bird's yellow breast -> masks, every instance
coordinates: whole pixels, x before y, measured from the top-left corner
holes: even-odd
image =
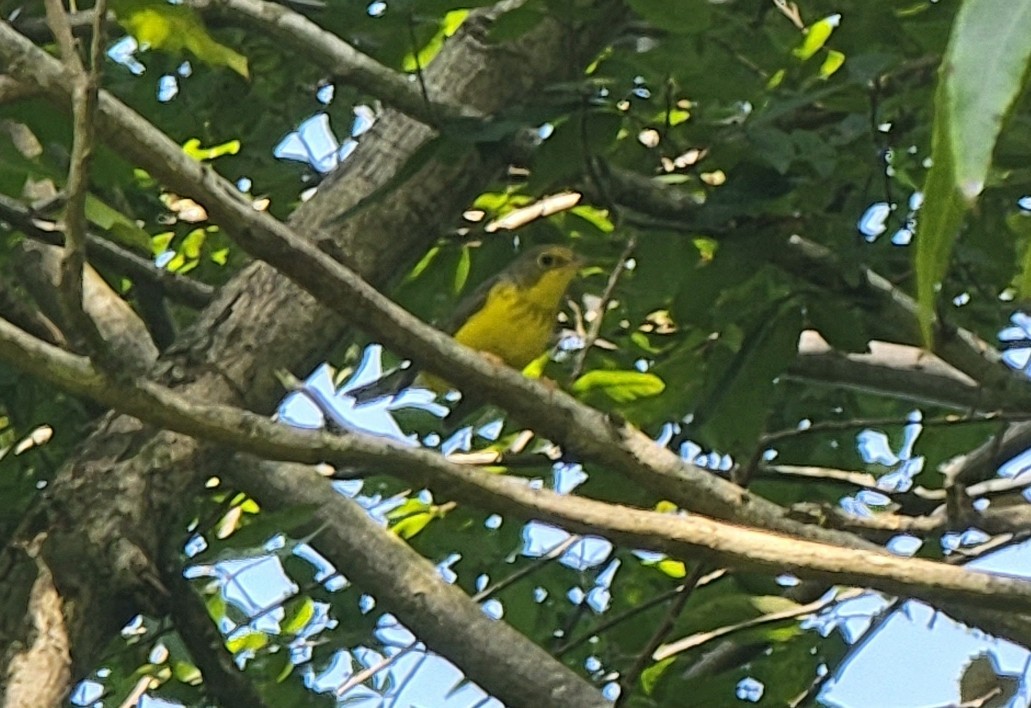
[[[455,333],[455,340],[474,349],[495,355],[514,368],[521,369],[545,351],[548,345],[554,325],[558,300],[553,304],[544,306],[535,298],[530,297],[531,291],[520,291],[513,283],[499,283],[488,295],[482,309],[472,315]]]
[[[455,332],[454,337],[460,343],[473,349],[493,355],[512,367],[521,370],[546,351],[553,331],[555,320],[565,292],[577,271],[578,263],[572,260],[566,265],[548,270],[540,274],[533,282],[521,285],[516,279],[502,279],[489,290],[481,306]],[[420,375],[420,383],[434,390],[443,391],[450,387],[446,382],[434,376]]]

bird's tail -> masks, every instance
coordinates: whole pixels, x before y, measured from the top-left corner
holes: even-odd
[[[395,369],[385,374],[378,379],[367,384],[345,391],[344,394],[353,398],[358,405],[369,403],[388,396],[393,397],[413,384],[418,374],[413,367]]]

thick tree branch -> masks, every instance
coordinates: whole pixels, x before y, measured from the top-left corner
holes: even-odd
[[[108,346],[118,351],[120,360],[136,362],[137,369],[152,365],[158,356],[158,351],[144,323],[123,298],[87,263],[81,271],[83,311]],[[42,311],[66,333],[73,325],[68,321],[66,309],[59,300],[58,294],[60,286],[63,248],[24,240],[14,254],[14,260],[21,268],[17,271],[25,288],[34,298]]]
[[[306,505],[316,507],[308,530],[313,532],[311,544],[334,563],[352,581],[374,593],[378,604],[390,610],[423,642],[458,665],[490,693],[510,705],[573,706],[608,706],[598,691],[504,622],[492,620],[456,586],[443,582],[435,566],[387,532],[355,502],[333,491],[328,481],[306,466],[263,463],[252,466],[238,462],[227,469],[233,482],[253,495],[265,508],[280,509]]]
[[[202,479],[219,471],[219,452],[184,435],[147,428],[128,416],[110,415],[98,421],[95,432],[67,462],[29,515],[35,527],[49,529],[44,552],[76,560],[60,565],[62,597],[74,646],[72,676],[82,676],[132,613],[147,605],[149,591],[132,571],[135,563],[153,554],[183,521],[182,514],[194,494],[202,494]],[[383,285],[400,268],[424,252],[498,173],[502,164],[500,156],[473,149],[426,163],[405,181],[396,178],[405,164],[429,139],[431,130],[388,108],[341,169],[320,185],[318,194],[296,210],[290,219],[299,232],[321,239],[320,247],[342,255],[371,281]],[[245,267],[167,352],[158,374],[185,395],[270,411],[283,394],[272,372],[278,368],[309,370],[348,332],[344,322],[263,262]],[[424,73],[429,92],[487,114],[524,101],[550,83],[575,77],[606,43],[624,10],[620,3],[601,0],[590,7],[594,14],[575,31],[549,19],[514,41],[498,46],[481,41],[496,11],[490,8],[474,10]],[[36,68],[63,82],[60,68],[47,56],[18,39],[16,46],[0,41],[0,63],[19,72],[64,110],[69,106],[68,90],[38,84],[31,74]],[[107,127],[102,120],[100,139],[157,177],[177,172],[164,163],[167,152],[122,131],[122,120]],[[5,641],[22,642],[24,631],[4,611],[0,616]],[[327,235],[322,226],[344,210],[353,214]],[[33,579],[9,575],[11,592],[24,592]],[[381,199],[384,184],[398,189],[397,198]],[[0,33],[7,39],[17,35],[0,23]],[[101,115],[110,99],[101,97]],[[175,182],[193,180],[193,172]]]
[[[12,77],[0,73],[0,105],[36,96],[40,93],[38,88],[17,80]]]
[[[13,23],[19,31],[36,43],[43,44],[53,41],[55,36],[44,18],[28,16],[16,18]],[[78,38],[91,36],[96,21],[93,9],[67,13],[72,35]],[[106,29],[110,31],[118,29],[113,13],[106,17]]]
[[[212,217],[248,252],[273,265],[344,318],[431,371],[455,377],[456,370],[471,390],[509,410],[515,416],[584,457],[613,468],[686,508],[717,517],[830,542],[854,545],[857,539],[791,521],[781,508],[679,458],[627,423],[613,420],[542,383],[526,378],[512,369],[494,364],[405,312],[348,268],[268,214],[254,211],[232,185],[205,166],[190,159],[172,142],[111,96],[102,93],[100,103],[101,127],[108,140],[174,190],[203,203]],[[7,62],[12,73],[22,79],[37,81],[56,97],[67,98],[69,86],[57,63],[4,24],[0,24],[0,56]]]
[[[788,371],[789,377],[836,386],[844,386],[871,393],[910,400],[915,403],[943,406],[968,412],[1031,411],[1031,387],[1016,386],[1000,390],[978,385],[974,380],[920,348],[880,341],[871,341],[869,354],[846,354],[833,351],[815,332],[806,331],[800,341],[799,356]]]
[[[25,646],[0,648],[3,655],[16,650],[14,657],[4,657],[10,661],[8,674],[0,676],[0,686],[5,689],[0,695],[4,706],[17,707],[43,705],[59,705],[67,696],[71,674],[71,639],[68,635],[62,613],[61,597],[50,570],[39,557],[39,538],[0,559],[0,565],[5,581],[11,582],[25,571],[28,566],[35,566],[36,573],[27,597],[19,598],[3,595],[2,602],[23,604],[24,617],[20,619],[32,628],[29,634],[31,641]]]
[[[525,518],[549,520],[581,533],[596,533],[628,546],[660,551],[679,558],[702,558],[719,564],[768,573],[792,572],[802,578],[837,584],[868,586],[890,593],[937,602],[956,602],[986,608],[1031,609],[1031,582],[972,572],[934,562],[900,558],[883,551],[846,548],[728,524],[698,516],[679,516],[635,509],[533,489],[523,480],[488,474],[449,462],[437,453],[358,432],[341,435],[290,428],[257,415],[228,406],[196,403],[154,382],[139,379],[131,385],[119,385],[90,365],[88,360],[36,340],[0,320],[0,357],[9,362],[22,362],[24,370],[79,395],[84,395],[160,426],[234,447],[266,458],[311,464],[324,461],[342,465],[364,465],[486,508],[508,510]],[[329,497],[330,484],[313,472],[299,486],[316,489],[320,483]]]
[[[609,195],[629,213],[636,213],[663,220],[665,228],[693,234],[707,226],[718,231],[726,225],[700,225],[700,204],[685,191],[624,170],[613,170],[606,175]],[[968,330],[951,327],[935,319],[933,353],[952,367],[999,395],[1008,395],[1015,389],[1020,391],[1018,401],[1031,397],[1031,381],[1004,365],[999,352]],[[876,338],[916,347],[922,346],[915,301],[873,270],[863,269],[863,287],[879,300],[877,316],[870,318]],[[826,248],[796,235],[789,238],[785,246],[772,252],[774,264],[801,279],[835,291],[853,292],[855,288],[846,276],[835,254]]]
[[[65,347],[67,343],[63,334],[57,325],[45,315],[33,304],[29,302],[24,292],[6,277],[0,277],[0,316],[39,339],[56,346]]]
[[[942,360],[983,386],[995,389],[1023,388],[1031,391],[1031,381],[1003,364],[1000,353],[972,332],[958,327],[952,328],[935,318],[932,352]],[[865,280],[864,286],[879,298],[881,303],[877,317],[870,319],[874,335],[880,339],[920,348],[922,340],[919,330],[916,302],[885,278],[866,268],[863,272]],[[832,289],[847,288],[837,257],[829,249],[798,236],[788,238],[787,248],[779,249],[775,258],[778,265],[799,277]]]
[[[102,237],[86,232],[87,256],[99,266],[109,267],[136,279],[152,284],[168,297],[194,308],[201,308],[209,304],[214,296],[214,288],[185,276],[157,267],[153,262],[124,249]],[[6,195],[0,194],[0,218],[31,239],[56,246],[61,246],[63,242],[55,222],[36,217],[29,208]]]
[[[1016,423],[1007,427],[1003,433],[968,453],[949,461],[942,470],[946,477],[946,487],[957,485],[968,485],[993,478],[1000,465],[1031,448],[1031,423]]]
[[[363,91],[428,126],[442,130],[449,121],[483,118],[480,114],[469,106],[446,103],[432,96],[427,100],[417,86],[400,73],[390,69],[355,49],[336,35],[326,31],[303,15],[277,3],[260,0],[191,0],[190,5],[200,10],[214,9],[228,16],[242,20],[267,35],[277,39],[313,63],[332,73],[334,77]]]

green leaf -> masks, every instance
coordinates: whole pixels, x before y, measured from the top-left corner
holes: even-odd
[[[439,52],[447,38],[454,34],[469,14],[469,9],[458,9],[447,13],[441,22],[435,35],[417,52],[411,53],[403,59],[402,64],[403,69],[408,72],[414,72],[426,67]]]
[[[965,208],[955,181],[954,161],[949,127],[950,115],[944,84],[940,84],[936,96],[936,112],[932,140],[933,163],[926,180],[924,190],[924,202],[921,208],[917,229],[915,260],[919,322],[924,345],[930,349],[933,342],[934,305],[939,284],[946,271],[952,248],[960,227]]]
[[[242,143],[238,140],[231,140],[224,143],[207,148],[202,148],[200,139],[195,138],[191,138],[183,145],[183,149],[186,154],[199,161],[211,160],[224,155],[234,155],[238,154]]]
[[[140,45],[163,51],[175,53],[187,50],[202,61],[213,66],[225,66],[246,78],[250,77],[246,57],[214,40],[208,32],[199,16],[193,9],[182,5],[174,5],[158,0],[113,0],[110,6],[120,25],[134,37]]]
[[[656,26],[666,31],[681,32],[698,32],[706,27],[711,21],[709,10],[704,3],[695,3],[671,2],[668,0],[629,0],[628,4],[633,11]]]
[[[671,667],[676,658],[670,658],[653,664],[647,668],[641,673],[640,680],[643,691],[646,695],[650,695],[654,692],[655,687],[666,671]]]
[[[1026,299],[1031,293],[1031,240],[1025,240],[1023,250],[1023,254],[1020,271],[1015,282],[1018,293],[1021,298]]]
[[[836,27],[840,24],[841,14],[835,14],[822,19],[807,28],[804,37],[803,43],[791,52],[804,62],[816,54],[824,46]]]
[[[405,277],[404,282],[412,281],[418,278],[432,263],[441,250],[440,246],[432,246],[426,253]]]
[[[846,57],[844,53],[834,50],[829,50],[825,59],[820,68],[819,72],[820,78],[828,78],[839,70],[844,64]]]
[[[498,43],[517,39],[532,30],[546,18],[547,14],[529,2],[503,14],[494,21],[487,36],[490,41]]]
[[[575,114],[561,122],[556,121],[554,130],[535,153],[532,174],[526,188],[530,191],[543,191],[557,186],[571,177],[582,173],[585,159],[592,156],[604,155],[617,139],[625,117],[614,111],[594,110]]]
[[[1031,0],[964,0],[957,14],[942,71],[946,92],[950,148],[954,162],[955,182],[969,206],[983,190],[995,145],[1004,120],[1023,86],[1031,51]]]
[[[581,204],[569,210],[569,213],[575,215],[588,222],[596,228],[602,233],[607,234],[612,233],[615,227],[607,210],[602,209],[589,205],[585,205]]]
[[[870,338],[864,321],[859,312],[855,307],[836,299],[816,297],[807,302],[806,313],[811,324],[832,347],[839,351],[854,353],[865,353],[869,351],[868,343]]]
[[[652,564],[657,570],[670,577],[680,579],[686,577],[687,571],[684,563],[675,559],[669,558],[664,558],[657,561]]]
[[[436,508],[418,499],[410,498],[398,507],[390,511],[387,515],[390,530],[402,539],[411,539],[425,529],[428,524],[439,515]]]
[[[226,644],[227,648],[231,653],[236,654],[246,650],[255,651],[259,650],[268,645],[270,640],[269,636],[265,633],[254,631],[247,631],[237,636],[228,640]]]
[[[801,312],[797,302],[789,299],[776,307],[747,337],[728,368],[710,389],[710,393],[696,411],[695,417],[705,438],[714,448],[736,454],[741,454],[751,451],[770,411],[769,405],[774,393],[774,381],[794,359],[797,353],[798,338],[802,328]]]
[[[280,632],[289,635],[296,635],[307,626],[315,614],[314,603],[310,597],[303,596],[293,599],[284,606],[284,618],[280,623]]]
[[[415,434],[421,437],[431,433],[439,433],[443,428],[444,424],[440,413],[433,412],[425,405],[410,405],[402,404],[389,409],[390,414],[400,429],[407,434]]]
[[[947,270],[950,255],[966,209],[970,207],[983,190],[1002,123],[1022,88],[1031,52],[1031,0],[969,0],[962,4],[956,18],[943,65],[935,103],[935,117],[932,141],[932,166],[925,185],[925,200],[921,212],[915,260],[920,326],[925,345],[931,346],[936,291]]]
[[[657,376],[650,373],[628,370],[596,370],[588,372],[576,380],[571,387],[572,392],[580,397],[585,397],[589,394],[600,392],[618,403],[628,403],[639,399],[659,395],[665,388],[665,383]]]
[[[197,666],[187,661],[176,661],[171,663],[173,675],[179,682],[191,685],[200,685],[203,681],[202,674]]]
[[[409,498],[386,514],[387,521],[393,521],[401,519],[413,514],[427,512],[430,508],[430,504],[415,498]]]
[[[462,291],[466,284],[468,279],[471,267],[471,255],[469,246],[465,246],[461,249],[459,260],[455,271],[453,291],[456,295]]]
[[[133,220],[91,194],[87,194],[85,208],[86,219],[92,224],[112,235],[117,242],[138,252],[151,253],[151,236]]]

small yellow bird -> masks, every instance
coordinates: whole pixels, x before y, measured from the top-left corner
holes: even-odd
[[[546,351],[552,336],[557,315],[567,288],[584,262],[567,246],[546,245],[527,250],[500,272],[485,282],[461,302],[442,329],[452,334],[459,343],[497,358],[512,367],[521,370]],[[450,387],[446,381],[427,374],[420,374],[412,367],[391,372],[371,383],[346,392],[360,404],[395,394],[415,382],[442,393]]]

